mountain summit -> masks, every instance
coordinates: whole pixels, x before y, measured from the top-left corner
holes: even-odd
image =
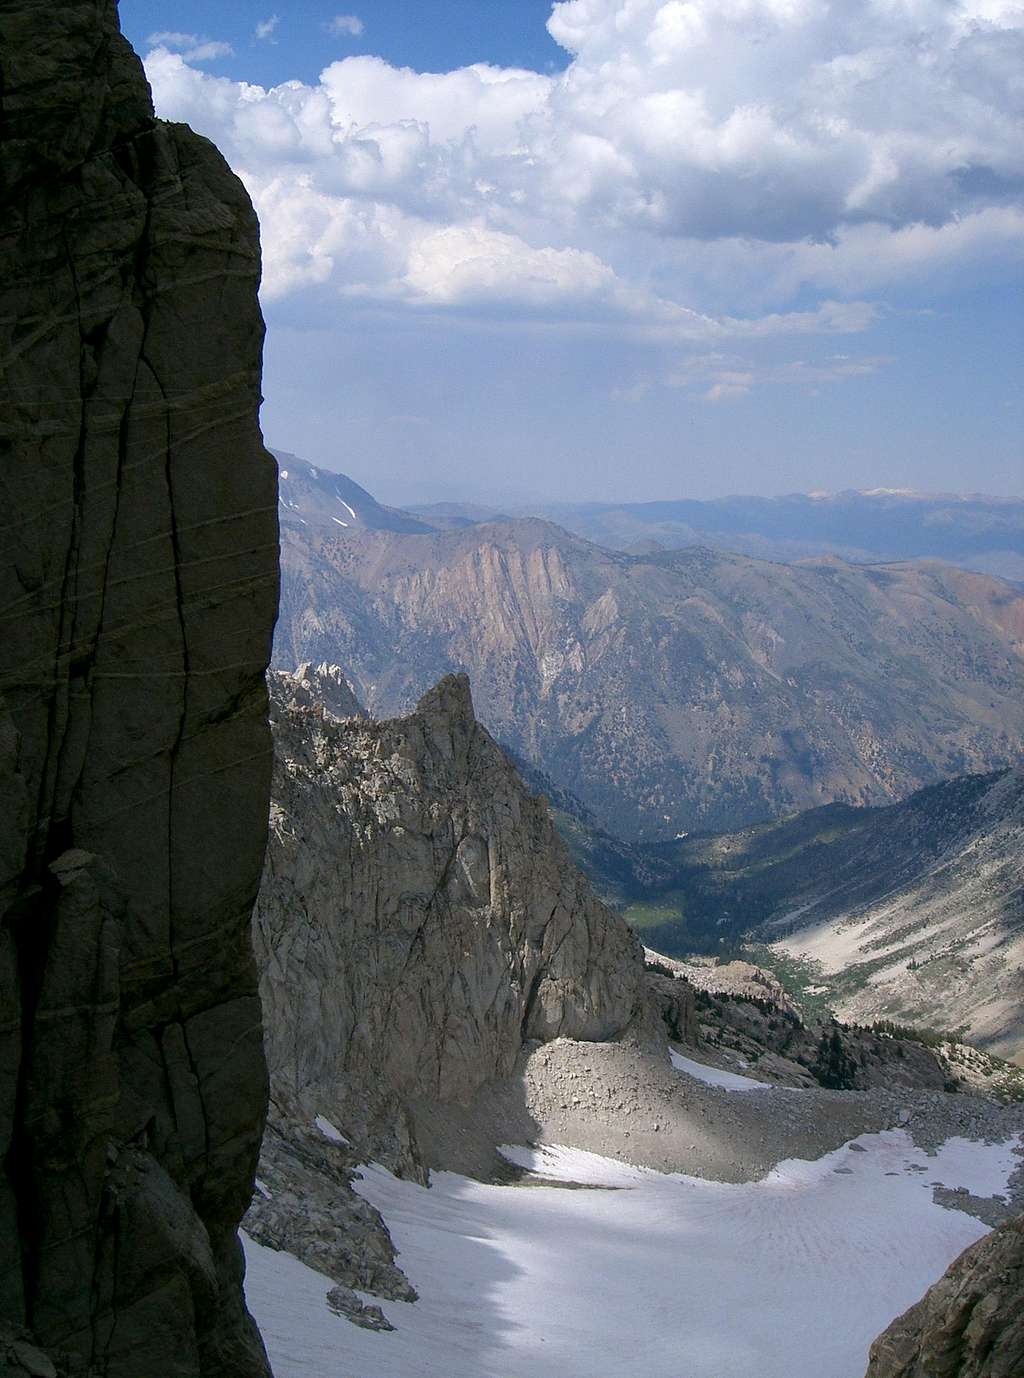
[[[321,468],[285,451],[273,450],[279,472],[279,518],[282,526],[288,528],[364,529],[403,532],[426,532],[432,529],[429,524],[398,510],[383,506],[358,484],[345,475]]]

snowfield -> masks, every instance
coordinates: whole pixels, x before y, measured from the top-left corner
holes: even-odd
[[[1012,1142],[993,1146],[954,1138],[930,1158],[901,1129],[864,1136],[815,1162],[788,1160],[759,1182],[733,1185],[657,1173],[566,1148],[504,1148],[506,1156],[550,1181],[575,1185],[486,1185],[451,1173],[436,1173],[430,1190],[395,1178],[379,1167],[365,1167],[358,1190],[383,1213],[419,1303],[382,1302],[395,1333],[370,1333],[329,1312],[324,1299],[331,1283],[298,1261],[245,1239],[248,1303],[262,1331],[277,1378],[805,1378],[863,1378],[869,1342],[890,1320],[917,1299],[961,1250],[988,1231],[977,1219],[933,1203],[931,1186],[964,1187],[980,1197],[1002,1193],[1016,1165]]]
[[[705,1084],[733,1091],[771,1090],[771,1084],[725,1070],[712,1067],[694,1060],[670,1048],[669,1054],[672,1065],[676,1070],[681,1070]]]

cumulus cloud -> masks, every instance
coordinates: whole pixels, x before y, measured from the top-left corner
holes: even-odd
[[[276,13],[271,15],[265,20],[258,22],[254,31],[254,37],[260,41],[267,41],[276,42],[274,35],[280,22],[280,17]]]
[[[179,53],[183,61],[188,62],[201,63],[232,55],[234,50],[229,43],[213,40],[193,34],[174,31],[160,31],[150,35],[147,41],[153,48],[162,48]]]
[[[610,140],[628,164],[626,182],[602,190],[606,211],[621,220],[645,222],[661,233],[715,239],[735,233],[772,242],[833,235],[841,226],[874,220],[894,227],[914,223],[941,224],[994,193],[1020,191],[1024,160],[1019,123],[1020,87],[1016,77],[1024,52],[1024,11],[1017,5],[933,0],[864,0],[855,6],[805,0],[574,0],[555,6],[548,29],[575,57],[555,97],[563,118],[552,126],[552,156],[578,131]]]
[[[346,35],[357,37],[364,33],[364,25],[362,20],[354,14],[340,14],[333,17],[326,25],[327,31],[335,35]]]
[[[214,77],[193,67],[192,48],[163,34],[146,62],[160,114],[185,120],[217,140],[249,187],[263,221],[267,296],[282,296],[315,284],[347,299],[386,301],[450,311],[518,309],[669,340],[854,333],[870,329],[879,309],[863,299],[894,284],[1018,253],[1024,241],[1024,141],[1021,116],[1024,10],[1006,0],[863,0],[855,6],[814,0],[568,0],[555,6],[547,27],[572,58],[557,76],[483,64],[427,75],[361,55],[329,65],[315,86],[290,81],[270,90]],[[707,383],[721,401],[747,384],[721,376]],[[702,296],[728,304],[725,314],[694,310]],[[359,34],[356,15],[334,19],[335,32]],[[278,21],[273,15],[256,32],[267,38]]]

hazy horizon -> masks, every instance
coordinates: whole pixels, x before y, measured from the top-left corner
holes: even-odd
[[[416,496],[417,484],[399,483],[393,490],[375,476],[327,459],[316,460],[297,452],[273,438],[266,438],[267,447],[276,453],[288,454],[316,465],[329,472],[342,474],[360,484],[376,499],[390,506],[401,507],[453,504],[492,506],[503,504],[518,508],[536,504],[554,508],[561,506],[592,503],[598,505],[640,502],[649,503],[697,501],[708,502],[750,499],[819,498],[823,500],[850,495],[865,496],[904,496],[922,499],[997,502],[1024,502],[1024,491],[995,493],[972,489],[954,490],[910,488],[892,485],[878,485],[868,488],[850,486],[834,489],[715,491],[704,494],[676,491],[638,500],[631,497],[596,498],[583,487],[573,499],[547,496],[540,490],[531,491],[482,483],[433,481],[429,475],[418,485],[424,496]]]

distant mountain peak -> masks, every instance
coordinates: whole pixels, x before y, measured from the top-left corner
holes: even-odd
[[[428,523],[399,510],[382,505],[365,489],[346,475],[314,465],[289,452],[271,449],[279,468],[279,518],[283,527],[329,529],[339,534],[352,529],[382,530],[408,533],[427,532],[433,529]]]

